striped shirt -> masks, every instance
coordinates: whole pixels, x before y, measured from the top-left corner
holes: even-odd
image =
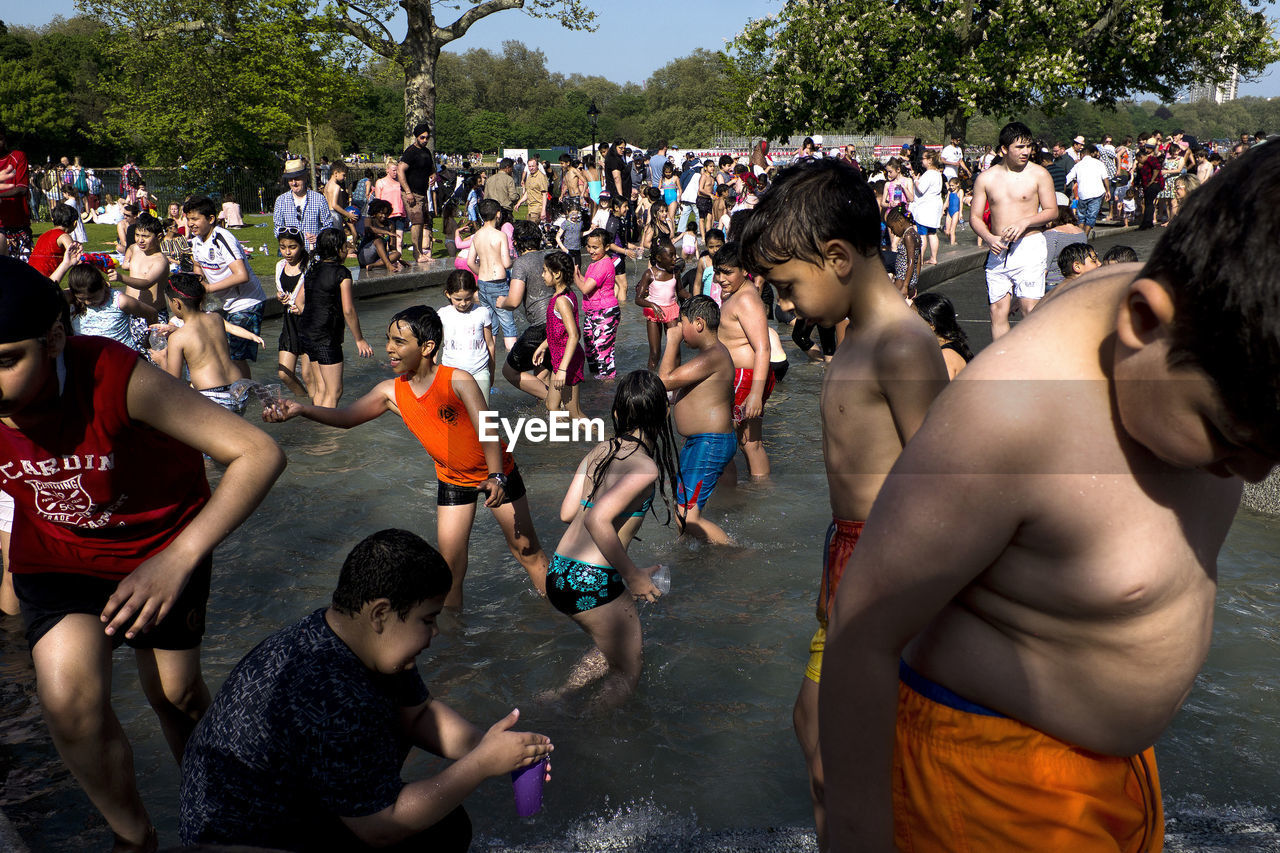
[[[276,199],[273,212],[273,220],[274,230],[277,236],[285,228],[297,228],[305,234],[308,250],[314,247],[316,235],[322,230],[335,227],[332,212],[327,201],[322,194],[313,190],[307,190],[300,210],[295,196],[290,192],[281,193]]]

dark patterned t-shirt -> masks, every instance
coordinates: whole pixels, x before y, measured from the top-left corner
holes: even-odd
[[[291,850],[321,849],[327,839],[316,836],[338,816],[359,817],[374,814],[393,804],[403,786],[399,772],[411,746],[398,735],[395,724],[399,709],[425,703],[429,694],[416,669],[388,677],[368,669],[325,622],[324,608],[265,639],[234,668],[185,747],[180,809],[180,837],[183,843],[243,844]]]

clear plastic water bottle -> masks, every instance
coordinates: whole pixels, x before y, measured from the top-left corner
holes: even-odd
[[[249,394],[260,387],[260,383],[253,380],[245,379],[240,379],[230,385],[229,392],[233,399],[238,403],[244,403],[248,398]]]
[[[671,586],[671,580],[670,567],[667,565],[660,565],[657,571],[654,572],[651,578],[651,582],[661,595],[666,595],[670,592]]]
[[[267,244],[264,242],[261,246],[261,254],[266,257],[267,251]]]
[[[149,332],[148,340],[149,348],[154,351],[164,351],[167,347],[167,335],[157,330],[153,330]]]

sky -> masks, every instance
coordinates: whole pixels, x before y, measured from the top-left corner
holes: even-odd
[[[498,52],[503,41],[515,39],[544,52],[551,72],[594,74],[619,82],[643,83],[657,68],[700,47],[716,51],[741,30],[747,19],[777,12],[784,6],[783,0],[710,0],[706,2],[683,0],[646,0],[642,3],[618,0],[590,4],[597,8],[597,32],[570,32],[554,21],[534,19],[518,11],[501,12],[478,21],[452,48],[459,52],[481,46]],[[0,12],[5,23],[39,27],[58,15],[70,17],[76,14],[74,0],[45,0]],[[1280,97],[1280,62],[1267,68],[1260,79],[1240,84],[1240,96]],[[437,3],[437,17],[444,22],[452,21],[458,13]],[[389,27],[398,38],[404,34],[403,15]],[[664,21],[661,36],[653,37],[653,21]]]

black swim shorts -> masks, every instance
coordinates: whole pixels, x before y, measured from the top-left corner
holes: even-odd
[[[98,617],[120,582],[75,573],[41,572],[13,574],[14,589],[21,604],[28,645],[31,649],[68,614],[87,614]],[[205,619],[211,579],[212,557],[206,557],[194,570],[185,587],[164,620],[150,630],[131,639],[125,639],[125,630],[118,631],[112,638],[115,648],[122,642],[139,649],[184,650],[200,646],[205,629]]]
[[[437,506],[452,506],[472,504],[487,499],[487,492],[478,487],[462,486],[438,480]],[[526,489],[518,468],[514,467],[509,475],[504,497],[500,505],[515,502],[526,495]]]
[[[550,370],[551,366],[549,350],[545,352],[542,362],[535,366],[533,359],[534,354],[538,347],[547,340],[546,323],[530,326],[523,332],[509,352],[506,361],[515,371],[522,373],[528,372],[533,373]]]

